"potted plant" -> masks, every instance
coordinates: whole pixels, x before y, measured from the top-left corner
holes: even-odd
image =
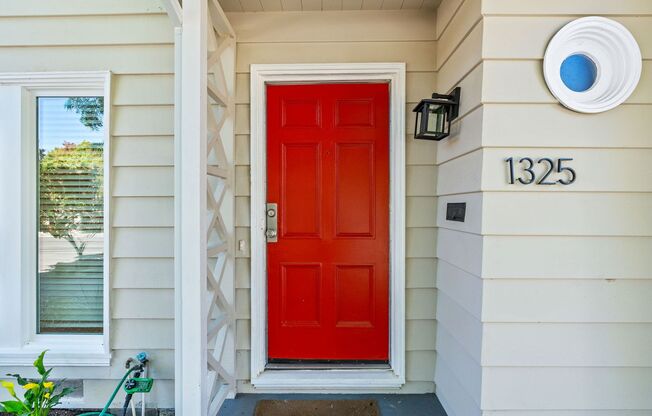
[[[25,390],[23,399],[21,400],[16,393],[16,388],[13,382],[3,381],[0,383],[9,393],[14,400],[0,402],[0,412],[4,412],[15,415],[28,416],[48,416],[52,408],[60,404],[61,399],[73,391],[71,388],[60,388],[53,382],[48,379],[52,369],[46,370],[43,363],[44,356],[47,351],[43,351],[33,364],[41,378],[39,379],[26,379],[17,374],[6,374],[16,379],[17,384]]]

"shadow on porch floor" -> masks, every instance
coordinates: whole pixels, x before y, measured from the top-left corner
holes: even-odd
[[[325,400],[370,399],[377,400],[382,416],[447,416],[435,394],[350,394],[334,395],[312,394],[240,394],[234,399],[226,401],[217,416],[253,416],[256,403],[260,400]]]

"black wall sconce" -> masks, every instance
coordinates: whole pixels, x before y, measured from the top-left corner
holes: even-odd
[[[413,110],[416,114],[414,139],[434,140],[438,141],[448,137],[450,133],[451,121],[458,117],[461,89],[457,87],[448,95],[433,93],[431,98],[421,100]]]

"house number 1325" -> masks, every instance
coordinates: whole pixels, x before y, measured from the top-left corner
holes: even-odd
[[[555,160],[548,158],[540,158],[535,161],[531,158],[527,157],[521,158],[516,163],[513,157],[504,159],[508,166],[509,176],[508,180],[510,184],[515,184],[517,180],[521,184],[527,185],[533,183],[537,185],[556,185],[554,184],[568,185],[572,184],[576,179],[576,172],[570,167],[564,165],[574,159],[570,158],[559,158]],[[539,165],[543,165],[544,169],[543,173],[538,178],[534,167]],[[515,164],[520,165],[520,174],[516,177],[515,170]],[[559,177],[556,181],[552,180],[551,175]]]

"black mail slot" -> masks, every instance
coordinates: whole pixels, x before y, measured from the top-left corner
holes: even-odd
[[[447,203],[446,220],[452,221],[463,222],[465,221],[466,203]]]

